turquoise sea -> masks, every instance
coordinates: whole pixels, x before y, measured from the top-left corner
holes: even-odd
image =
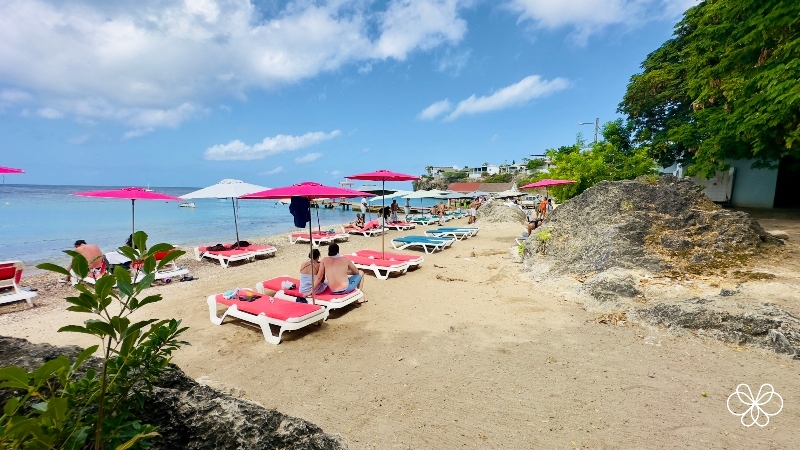
[[[64,263],[66,259],[63,250],[72,248],[72,244],[78,239],[98,244],[105,253],[123,245],[131,231],[131,202],[126,200],[86,198],[69,195],[76,192],[120,188],[113,186],[65,186],[0,184],[0,260],[21,260],[29,267],[47,261]],[[148,232],[150,243],[167,242],[186,247],[235,241],[235,234],[231,199],[195,199],[196,208],[180,208],[176,202],[136,201],[136,229]],[[239,204],[239,234],[242,241],[295,230],[288,207],[272,200],[241,200]],[[317,225],[317,210],[322,227],[354,220],[356,212],[321,208],[312,212],[313,225]],[[199,189],[192,187],[150,187],[156,192],[177,196]],[[419,206],[420,200],[412,200],[412,206]]]

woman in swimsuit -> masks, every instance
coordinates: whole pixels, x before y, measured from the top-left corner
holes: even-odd
[[[312,266],[314,277],[320,272],[320,252],[318,249],[314,249],[309,255],[309,259],[302,264],[300,270],[300,283],[299,290],[305,297],[310,295],[313,282],[312,273]],[[318,294],[324,291],[327,287],[327,283],[323,280],[317,287],[314,293]]]

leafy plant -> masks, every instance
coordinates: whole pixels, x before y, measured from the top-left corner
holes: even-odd
[[[538,247],[538,251],[543,254],[546,254],[547,243],[551,238],[551,228],[541,229],[533,235],[537,240],[539,244]]]
[[[148,439],[159,436],[154,427],[143,423],[133,413],[145,408],[145,393],[169,370],[172,353],[187,343],[178,339],[186,329],[178,319],[162,320],[150,319],[132,322],[130,315],[145,306],[163,300],[159,294],[140,296],[155,280],[155,272],[184,253],[167,244],[157,244],[147,249],[147,235],[140,231],[133,235],[134,248],[122,246],[118,251],[135,262],[133,273],[117,266],[113,272],[97,279],[93,288],[82,284],[75,285],[78,296],[67,297],[68,310],[93,315],[81,325],[68,325],[58,330],[93,335],[101,342],[82,351],[73,363],[62,355],[29,372],[20,367],[12,366],[0,369],[0,388],[12,389],[21,395],[7,400],[0,418],[0,447],[15,449],[110,449],[124,450],[149,447]],[[89,263],[84,256],[74,251],[66,251],[72,258],[71,269],[48,263],[36,266],[41,269],[82,279],[89,274]],[[82,367],[89,356],[102,349],[99,369]],[[155,253],[168,252],[162,260],[156,262]]]

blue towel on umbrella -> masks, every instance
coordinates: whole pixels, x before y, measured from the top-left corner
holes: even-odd
[[[307,224],[311,219],[310,208],[310,200],[304,197],[291,197],[291,201],[289,209],[294,218],[294,223],[297,228],[305,228]]]

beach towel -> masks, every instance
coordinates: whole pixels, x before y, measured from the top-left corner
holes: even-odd
[[[294,225],[299,228],[305,228],[307,224],[311,219],[310,210],[310,201],[303,197],[291,197],[290,212],[294,218]]]

